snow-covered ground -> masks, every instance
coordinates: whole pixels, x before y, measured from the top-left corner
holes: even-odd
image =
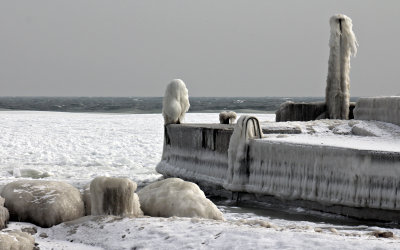
[[[273,134],[265,135],[266,140],[281,141],[304,144],[322,145],[326,145],[338,147],[351,148],[366,150],[389,151],[400,152],[400,127],[394,124],[377,121],[347,120],[317,120],[319,121],[297,122],[280,122],[278,123],[265,121],[261,123],[261,126],[267,128],[295,128],[302,132],[299,134],[293,134],[283,135]]]
[[[108,176],[127,177],[143,185],[162,177],[155,172],[155,166],[161,159],[163,139],[163,122],[161,114],[99,114],[15,111],[0,111],[0,185],[22,178],[26,175],[33,175],[27,169],[40,170],[44,179],[66,181],[80,188],[96,176]],[[73,222],[65,223],[46,229],[39,227],[35,237],[41,249],[185,249],[189,248],[202,249],[258,249],[262,248],[287,249],[400,249],[400,241],[397,237],[388,239],[376,238],[369,233],[376,230],[389,231],[400,237],[400,230],[365,226],[350,226],[333,223],[304,221],[278,217],[266,214],[258,215],[252,211],[246,211],[228,206],[220,205],[226,221],[219,221],[183,218],[149,218],[85,217]],[[291,135],[283,138],[298,138],[303,141],[312,138],[320,139],[329,136],[336,136],[331,126],[318,123],[309,126],[299,122],[296,126],[304,126],[318,132]],[[212,113],[200,114],[188,113],[185,122],[201,123],[218,122],[218,114]],[[397,134],[398,127],[392,127],[394,130],[382,129],[385,133],[373,138],[381,138],[382,143],[391,143],[390,137]],[[263,124],[274,120],[274,115],[264,114],[256,114]],[[33,224],[12,222],[10,228],[34,227]],[[347,125],[339,124],[337,130],[348,131]],[[354,135],[340,133],[345,138],[352,137],[359,138]],[[267,135],[273,139],[283,139],[272,135]],[[330,131],[323,132],[325,126]],[[386,124],[376,126],[391,126]]]

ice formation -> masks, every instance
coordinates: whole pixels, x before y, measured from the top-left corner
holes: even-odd
[[[97,177],[90,183],[91,211],[91,215],[108,215],[131,216],[139,216],[143,214],[140,208],[140,205],[137,194],[134,193],[137,187],[136,183],[126,178]]]
[[[85,215],[91,215],[91,205],[90,188],[90,183],[86,184],[81,191],[82,199],[84,203],[85,211]]]
[[[355,56],[357,52],[357,48],[358,44],[354,33],[352,29],[352,20],[348,17],[341,14],[330,17],[330,26],[331,28],[329,45],[330,49],[330,53],[328,63],[328,71],[326,93],[326,99],[328,118],[333,119],[349,119],[350,88],[350,80],[349,76],[350,70],[350,56]]]
[[[208,199],[206,197],[204,193],[195,183],[184,181],[178,178],[171,178],[153,183],[145,187],[138,192],[139,197],[142,209],[146,215],[164,217],[178,216],[179,217],[198,217],[219,220],[223,220],[223,215],[213,203]]]
[[[156,170],[166,176],[181,177],[187,180],[196,180],[197,183],[201,180],[218,185],[222,185],[221,180],[225,179],[228,166],[228,151],[229,141],[232,134],[234,125],[226,125],[216,124],[200,126],[194,126],[190,124],[176,125],[172,124],[166,126],[165,132],[164,147],[162,159],[157,166]]]
[[[13,168],[15,169],[9,171],[9,173],[18,178],[21,177],[26,178],[39,179],[48,177],[51,175],[48,173],[33,169],[21,169],[17,167]]]
[[[220,111],[219,118],[220,124],[233,124],[235,121],[237,117],[237,114],[233,111],[222,111],[221,113]]]
[[[262,132],[257,118],[251,116],[247,116],[243,115],[239,119],[236,125],[233,133],[230,139],[228,151],[228,170],[226,176],[226,180],[224,184],[224,188],[234,191],[238,191],[243,190],[243,185],[246,185],[248,181],[247,178],[249,174],[248,171],[248,165],[250,159],[248,153],[249,148],[248,144],[251,138],[262,138]]]
[[[5,207],[9,210],[11,218],[17,219],[19,221],[24,221],[31,222],[42,227],[50,227],[57,224],[84,216],[84,205],[79,190],[69,184],[63,182],[34,180],[22,180],[9,183],[3,188],[2,195],[5,199]]]
[[[35,241],[34,237],[27,233],[16,230],[12,230],[14,231],[9,231],[5,232],[1,231],[0,234],[0,249],[3,250],[27,250],[34,249],[35,245]]]
[[[9,214],[8,209],[4,207],[4,203],[5,199],[0,196],[0,230],[6,227],[7,224],[9,219]]]
[[[400,127],[392,124],[375,121],[345,120],[326,120],[303,122],[277,123],[264,122],[264,129],[277,130],[290,126],[298,128],[299,134],[285,135],[270,134],[260,139],[258,122],[247,116],[241,116],[234,128],[220,125],[171,125],[166,127],[170,143],[165,145],[162,159],[156,170],[166,176],[175,176],[196,182],[209,189],[211,193],[223,186],[227,191],[254,193],[260,196],[269,195],[289,200],[298,200],[312,202],[313,206],[320,204],[326,210],[362,218],[393,219],[394,213],[399,210],[400,198],[396,185],[400,182],[400,173],[397,166],[400,161]],[[386,209],[385,213],[370,211],[362,213],[352,209],[359,207],[374,209]],[[347,208],[343,210],[335,207],[337,205]],[[223,144],[229,144],[229,148],[224,148]]]
[[[354,111],[355,119],[364,120],[376,120],[380,121],[393,123],[399,125],[400,125],[400,96],[393,96],[389,97],[376,97],[360,98],[357,102],[356,107]]]
[[[163,100],[163,107],[162,112],[164,119],[165,124],[177,123],[181,123],[184,118],[185,114],[189,109],[190,106],[188,94],[188,91],[185,84],[182,80],[178,79],[173,79],[167,86]]]

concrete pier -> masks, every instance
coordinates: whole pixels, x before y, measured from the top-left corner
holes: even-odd
[[[389,221],[400,222],[400,151],[381,151],[376,148],[369,150],[362,150],[355,148],[345,148],[333,146],[271,141],[266,138],[258,139],[250,139],[247,152],[248,158],[244,179],[246,183],[241,183],[240,190],[227,180],[229,164],[228,150],[230,139],[234,131],[234,125],[214,124],[173,124],[165,126],[165,136],[162,160],[157,167],[157,171],[167,177],[177,177],[198,183],[207,194],[231,197],[239,192],[242,199],[280,202],[293,206],[301,206],[328,212],[336,213],[361,219]]]

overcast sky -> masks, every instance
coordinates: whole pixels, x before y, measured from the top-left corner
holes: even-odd
[[[315,0],[311,1],[223,0],[160,0],[156,1],[148,0],[139,1],[129,0],[46,0],[0,0],[0,96],[162,96],[169,81],[177,77],[184,80],[191,96],[324,96],[326,83],[330,16],[339,13],[347,15],[353,20],[353,28],[360,45],[357,56],[351,60],[351,96],[391,95],[400,93],[399,71],[400,49],[400,1],[367,1],[329,1]]]

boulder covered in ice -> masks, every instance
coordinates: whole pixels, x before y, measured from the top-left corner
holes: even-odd
[[[0,249],[3,250],[21,250],[34,249],[35,245],[35,241],[33,236],[25,232],[22,232],[17,230],[14,230],[10,231],[0,231]]]
[[[1,195],[5,198],[5,207],[9,210],[11,219],[22,221],[30,222],[42,227],[50,227],[57,224],[84,216],[84,205],[79,190],[67,183],[54,181],[32,180],[23,180],[10,183],[4,187]]]
[[[173,79],[167,86],[163,100],[163,105],[162,112],[164,119],[164,124],[172,124],[181,123],[184,118],[185,114],[189,109],[190,106],[188,94],[188,91],[185,84],[182,80],[178,79]]]
[[[184,181],[178,178],[170,178],[153,183],[145,187],[138,192],[142,210],[147,215],[152,216],[169,217],[173,216],[184,217],[198,217],[219,220],[223,220],[222,212],[208,199],[206,197],[204,193],[195,183]]]
[[[219,118],[220,124],[233,124],[235,121],[237,117],[237,114],[233,111],[222,111],[221,113],[220,111]]]
[[[140,205],[138,196],[134,193],[137,188],[137,184],[129,179],[127,178],[99,177],[97,177],[90,183],[91,211],[91,215],[108,215],[131,216],[135,216],[135,217],[143,215]]]
[[[5,202],[4,198],[0,196],[0,230],[6,227],[7,224],[9,219],[9,214],[8,209],[4,207],[4,202]]]
[[[48,173],[33,169],[21,169],[17,167],[12,170],[8,171],[9,173],[15,177],[20,178],[18,177],[26,178],[39,179],[48,177],[51,175]]]

